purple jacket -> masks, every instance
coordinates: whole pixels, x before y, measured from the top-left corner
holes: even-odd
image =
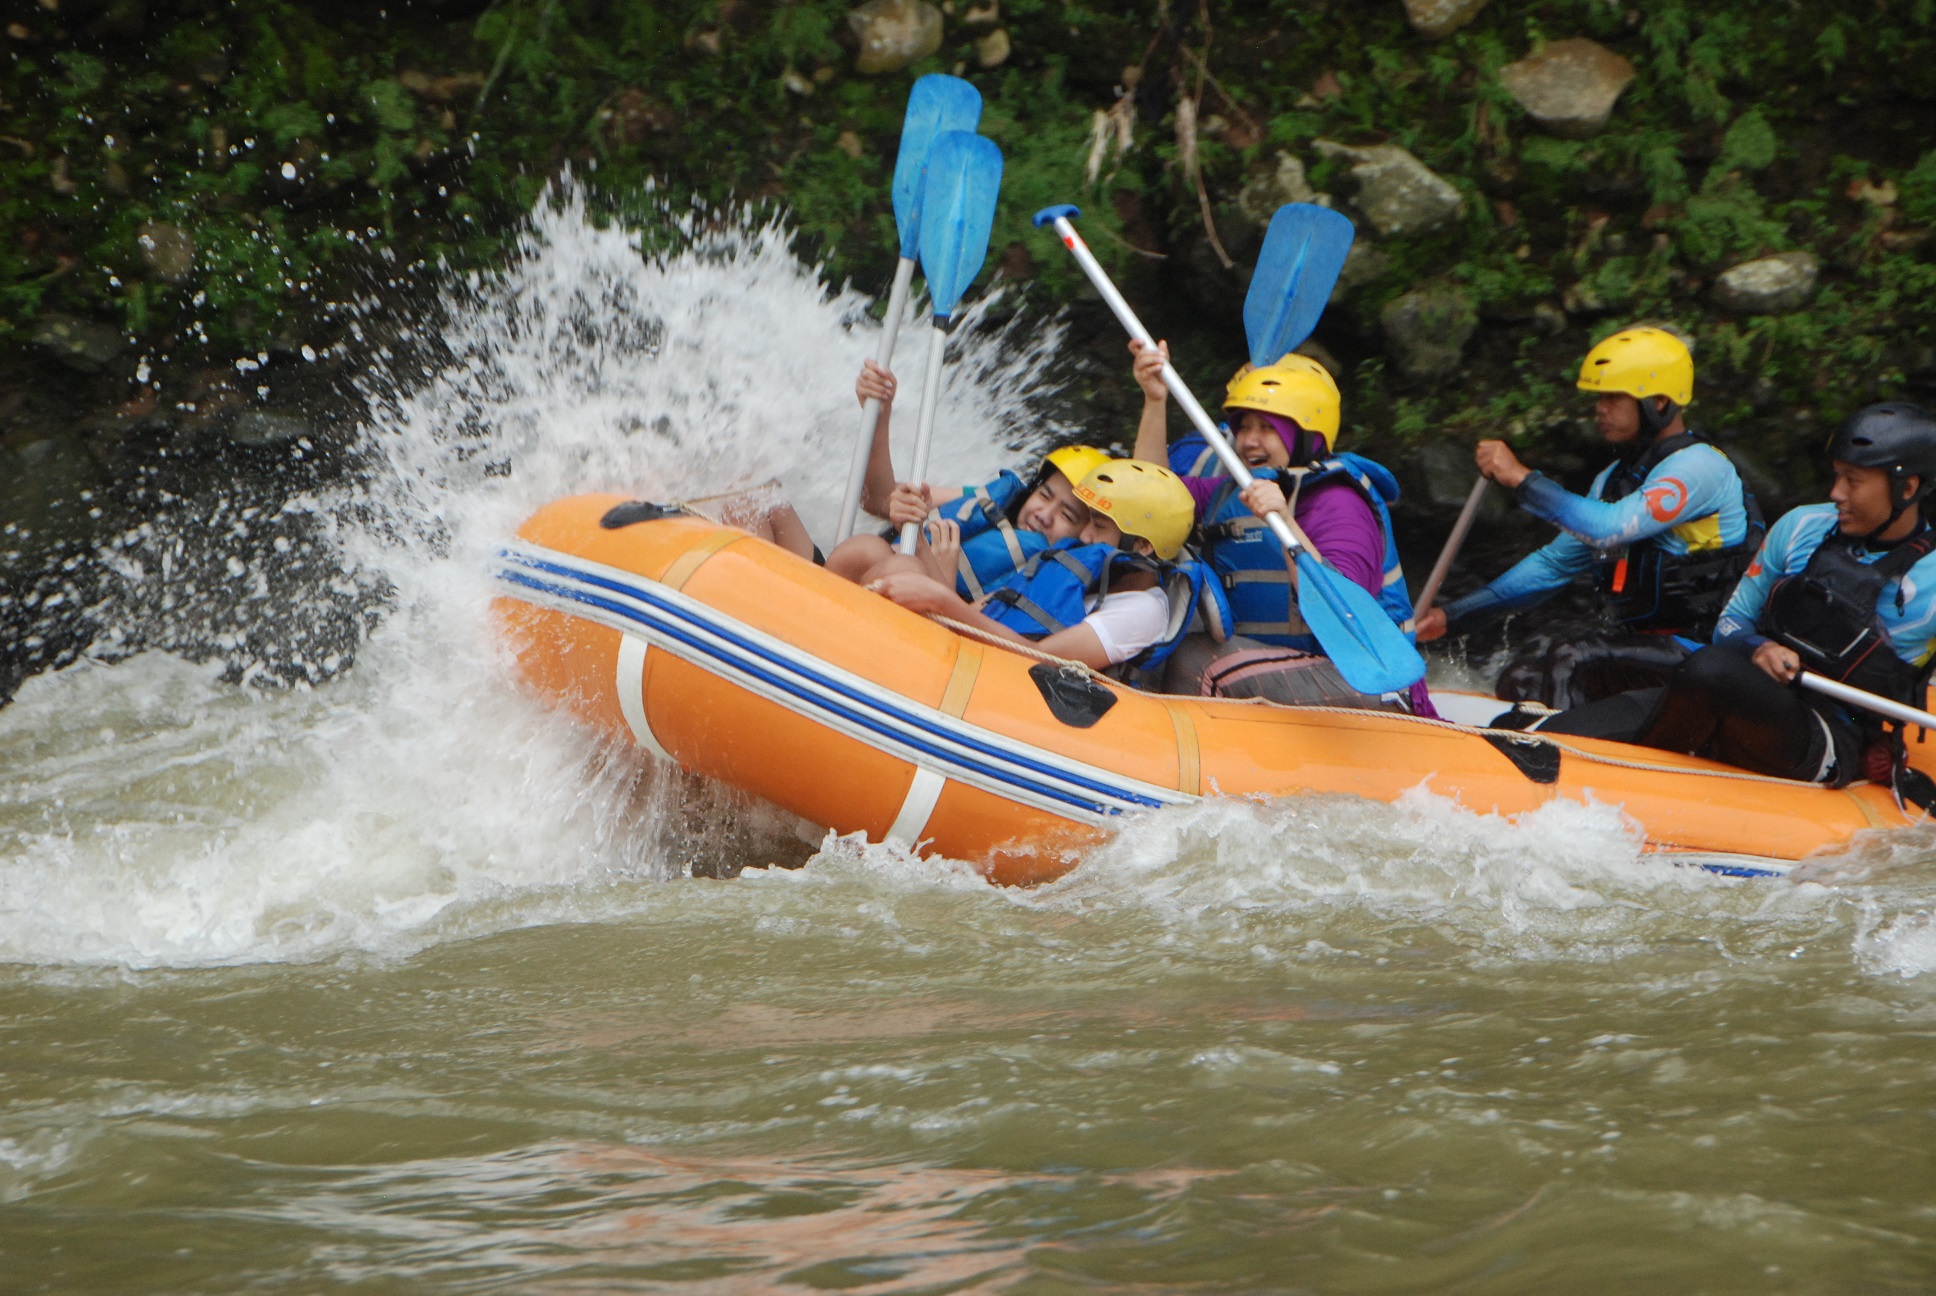
[[[1293,508],[1293,519],[1325,561],[1347,578],[1375,597],[1382,592],[1384,539],[1377,516],[1362,495],[1346,482],[1332,481],[1299,493]],[[1195,500],[1199,521],[1210,498],[1229,479],[1220,477],[1186,477],[1182,480]],[[1414,714],[1437,718],[1423,679],[1411,687],[1410,696]]]

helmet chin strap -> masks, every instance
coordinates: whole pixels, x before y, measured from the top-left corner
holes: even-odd
[[[1883,534],[1895,525],[1905,511],[1918,505],[1927,491],[1926,485],[1920,482],[1915,492],[1907,493],[1902,490],[1905,480],[1904,476],[1892,471],[1890,475],[1891,498],[1895,501],[1892,511],[1886,520],[1862,538],[1868,543],[1878,542]]]
[[[1654,397],[1637,397],[1639,422],[1643,443],[1650,443],[1679,416],[1682,407],[1673,401],[1662,399],[1660,404],[1656,405]]]

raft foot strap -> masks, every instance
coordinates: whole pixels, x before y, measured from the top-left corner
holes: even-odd
[[[924,766],[917,766],[897,817],[888,830],[885,840],[905,845],[911,849],[917,848],[947,780],[943,775]]]

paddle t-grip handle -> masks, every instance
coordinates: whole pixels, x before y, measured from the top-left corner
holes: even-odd
[[[1490,482],[1484,475],[1477,478],[1413,608],[1414,622],[1432,607],[1452,563],[1469,535]]]
[[[1062,205],[1042,209],[1032,218],[1038,227],[1050,224],[1128,333],[1147,347],[1156,347],[1155,339],[1143,325],[1074,228],[1070,219],[1081,214],[1075,206]],[[1254,477],[1173,367],[1166,360],[1162,372],[1164,384],[1216,454],[1241,491],[1251,485]],[[1265,521],[1284,548],[1294,555],[1305,548],[1281,512],[1266,513]]]

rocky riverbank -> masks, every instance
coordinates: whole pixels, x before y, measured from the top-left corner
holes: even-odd
[[[1470,480],[1466,447],[1480,435],[1510,435],[1530,458],[1575,479],[1596,464],[1569,371],[1595,336],[1636,318],[1667,322],[1691,337],[1701,369],[1699,421],[1722,437],[1777,508],[1819,488],[1815,448],[1844,411],[1881,395],[1927,395],[1936,384],[1931,225],[1936,215],[1936,7],[1927,0],[1659,3],[1336,0],[1236,5],[1019,0],[600,3],[595,0],[351,0],[326,8],[274,0],[37,0],[14,6],[0,31],[0,556],[0,682],[76,650],[94,545],[156,509],[235,493],[270,502],[342,471],[372,359],[416,343],[401,335],[444,274],[495,265],[546,182],[570,167],[618,220],[657,204],[765,202],[788,210],[804,252],[861,286],[885,285],[892,246],[887,187],[908,82],[923,71],[952,71],[976,81],[1008,166],[993,260],[1020,310],[1073,308],[1077,344],[1093,361],[1072,378],[1068,398],[1127,435],[1132,409],[1117,333],[1027,215],[1052,200],[1084,203],[1093,241],[1196,376],[1221,376],[1242,350],[1236,311],[1264,218],[1283,200],[1325,201],[1353,217],[1361,236],[1316,346],[1339,373],[1356,444],[1405,465],[1412,542],[1428,552]]]

